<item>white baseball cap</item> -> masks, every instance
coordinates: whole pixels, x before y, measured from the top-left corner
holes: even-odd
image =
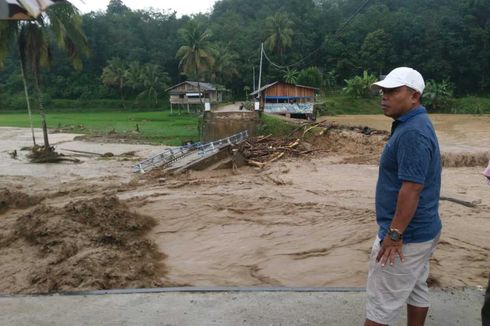
[[[417,71],[411,68],[407,67],[399,67],[394,69],[382,80],[372,84],[373,87],[386,88],[395,88],[403,86],[409,87],[417,91],[422,94],[425,87],[425,83],[423,78],[421,74]]]

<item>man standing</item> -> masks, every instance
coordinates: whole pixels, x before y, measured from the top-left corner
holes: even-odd
[[[425,108],[419,102],[425,86],[422,75],[412,68],[400,67],[390,72],[385,79],[372,85],[382,93],[381,107],[385,115],[393,119],[391,136],[385,147],[380,160],[379,174],[376,190],[376,219],[379,226],[379,231],[371,252],[367,288],[367,318],[364,326],[377,325],[388,325],[395,322],[404,306],[407,305],[407,325],[412,326],[424,325],[429,305],[427,278],[429,274],[429,260],[437,244],[442,226],[438,211],[441,181],[441,162],[438,142],[435,131]]]

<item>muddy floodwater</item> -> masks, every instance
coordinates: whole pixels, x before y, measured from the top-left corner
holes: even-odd
[[[308,155],[281,159],[261,169],[247,166],[234,170],[208,170],[171,176],[155,171],[143,175],[132,173],[130,168],[137,161],[164,148],[159,146],[89,142],[74,139],[74,134],[50,134],[55,149],[80,163],[30,164],[21,148],[31,145],[30,130],[19,128],[0,128],[0,287],[0,293],[33,293],[72,290],[186,285],[191,286],[219,286],[364,287],[366,282],[368,255],[376,234],[374,191],[378,170],[378,158],[386,140],[385,136],[343,132],[330,133],[307,140],[314,150]],[[440,243],[431,262],[430,284],[439,287],[485,286],[490,268],[490,187],[481,175],[490,150],[490,116],[432,115],[445,161],[442,183],[442,195],[468,204],[444,200],[440,204],[443,231]],[[339,124],[362,125],[389,131],[391,120],[381,116],[337,116],[325,118]]]

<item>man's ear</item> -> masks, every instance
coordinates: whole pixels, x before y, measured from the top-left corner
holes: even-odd
[[[413,102],[418,103],[420,103],[422,95],[420,95],[422,94],[416,91],[415,91],[413,92],[412,93],[411,97],[413,101]]]

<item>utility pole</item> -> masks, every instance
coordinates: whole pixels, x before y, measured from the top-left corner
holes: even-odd
[[[261,43],[261,47],[260,62],[259,78],[258,83],[258,89],[262,88],[261,87],[261,82],[262,70],[263,64],[262,66],[263,61],[263,57],[264,47],[263,43]]]
[[[255,89],[256,84],[255,77],[255,66],[253,66],[253,92],[255,92],[256,88]]]

